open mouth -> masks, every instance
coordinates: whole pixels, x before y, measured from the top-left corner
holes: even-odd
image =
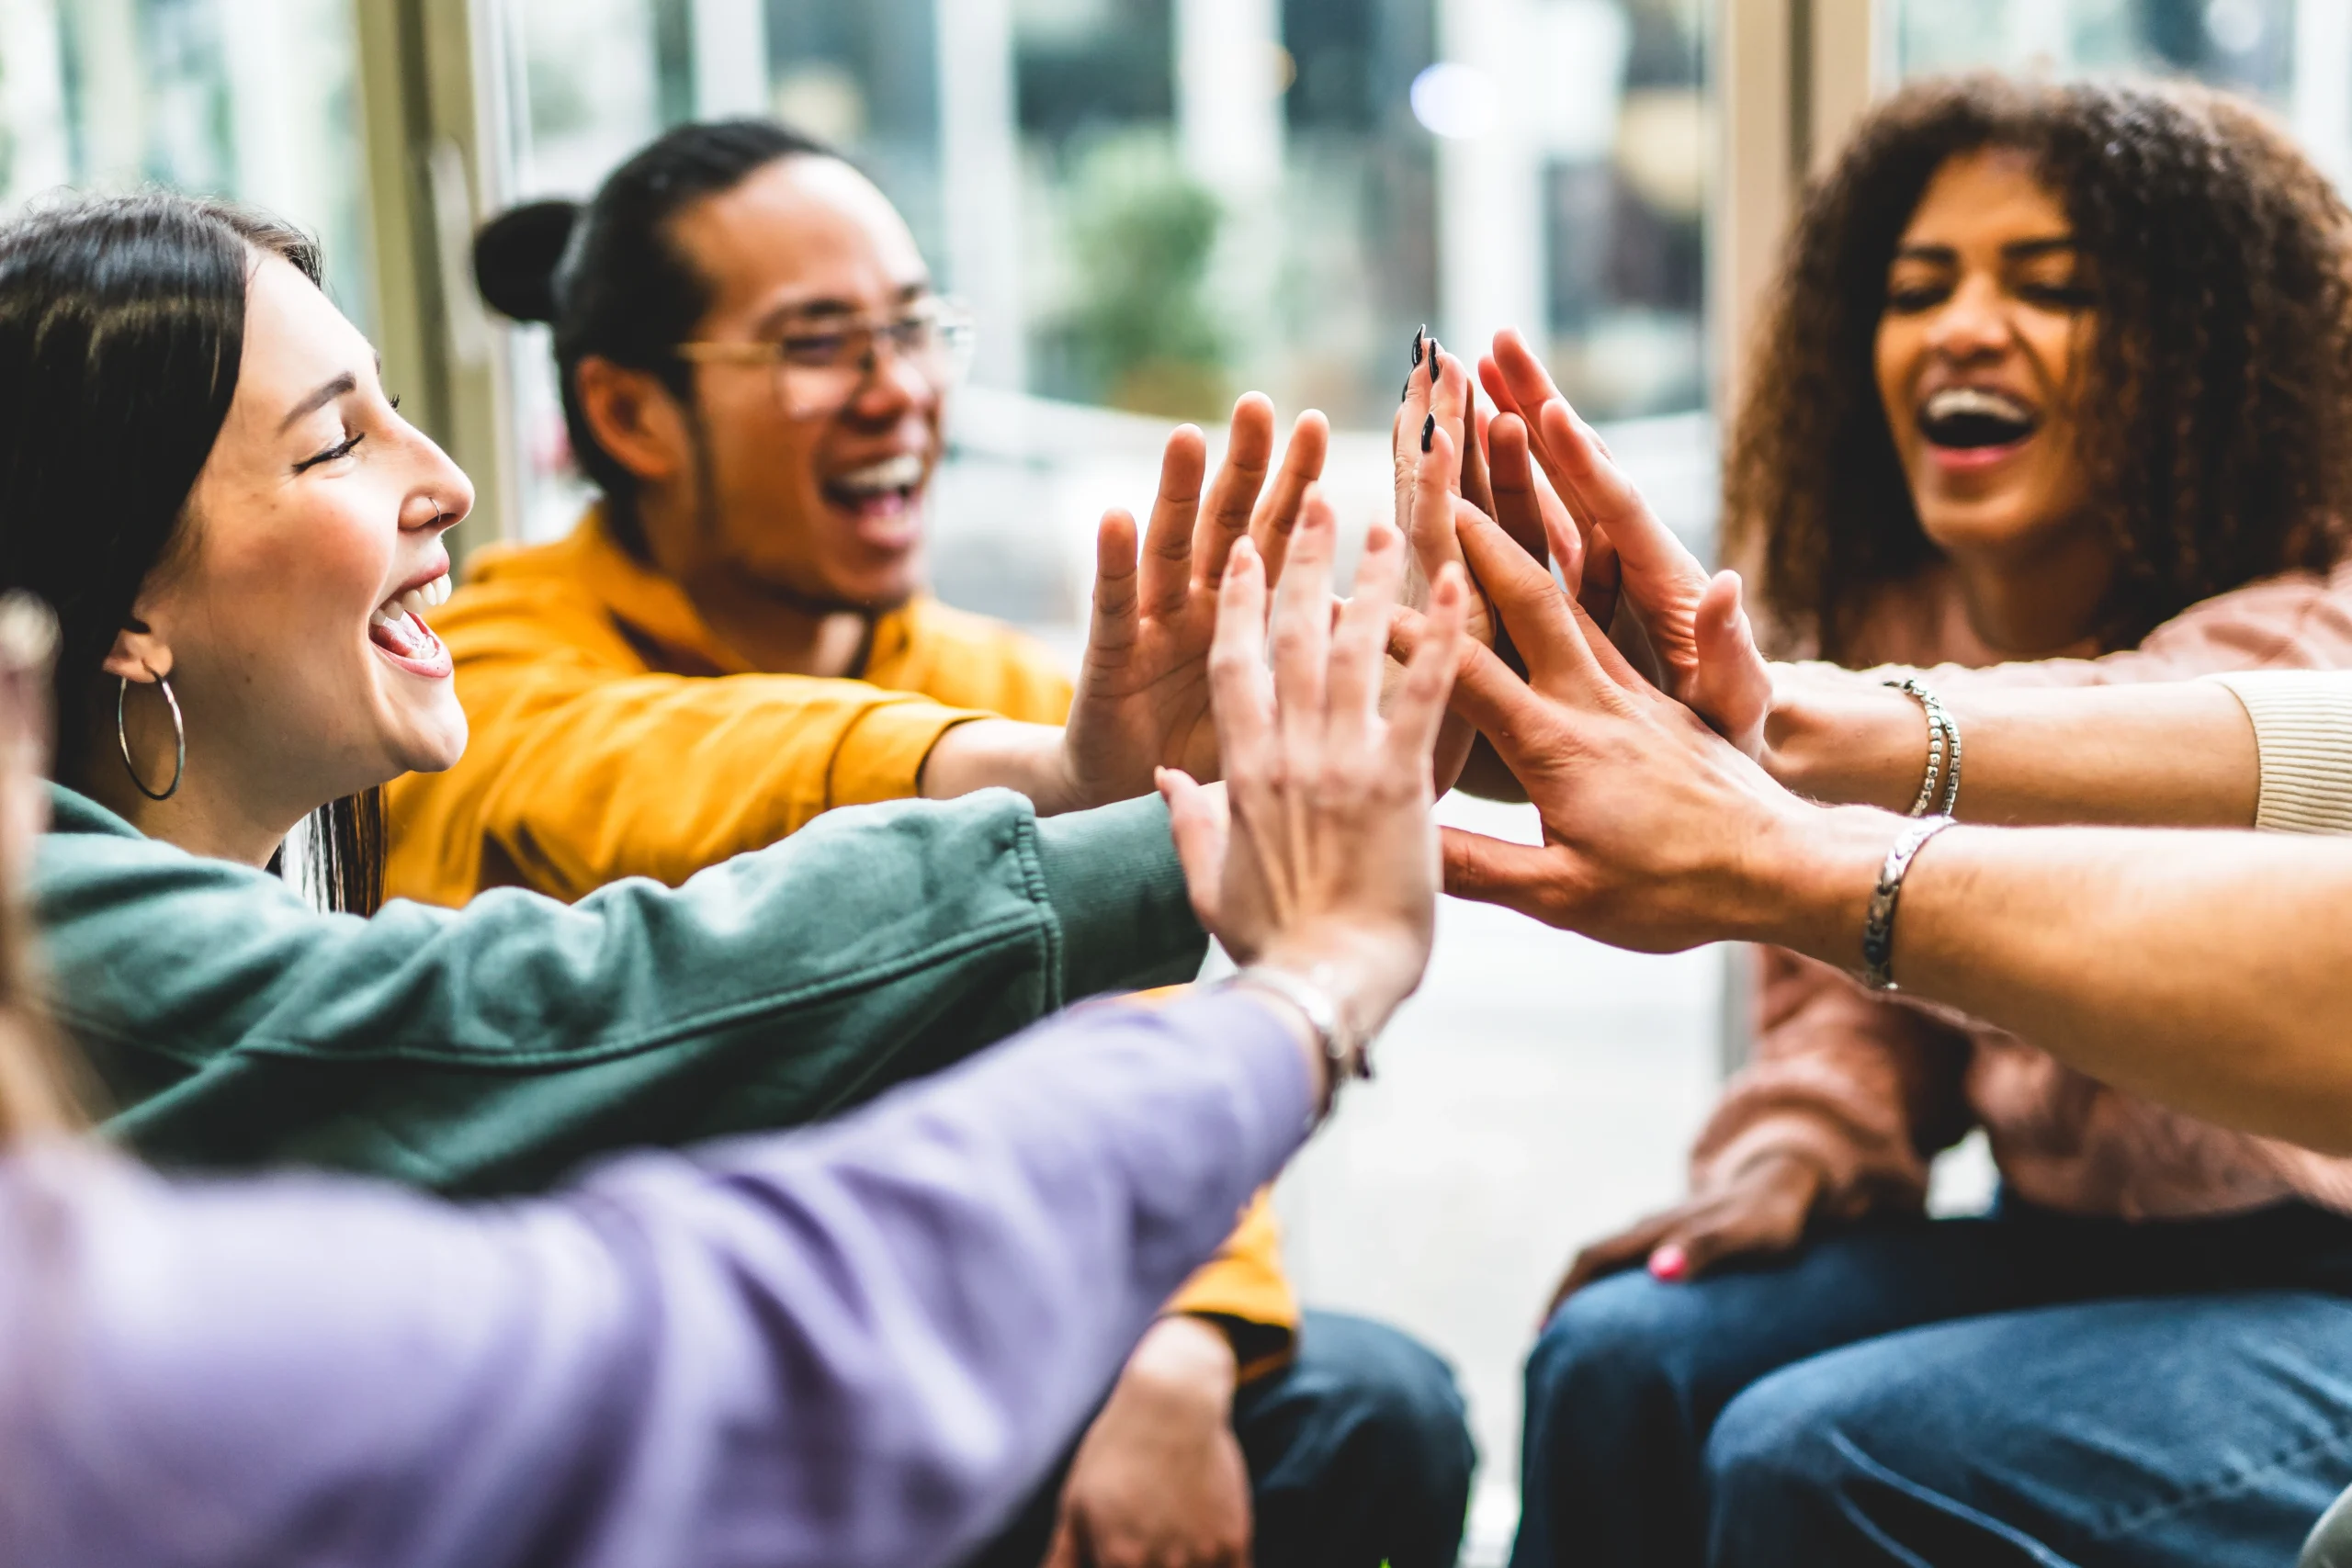
[[[823,482],[822,492],[831,503],[859,517],[889,518],[903,514],[910,506],[925,478],[926,465],[921,455],[907,452],[834,477]]]
[[[445,646],[424,620],[422,613],[447,601],[452,591],[451,578],[446,571],[425,582],[390,596],[370,613],[369,636],[372,644],[396,662],[420,674],[447,675],[451,662]]]
[[[1935,447],[1968,451],[2016,445],[2033,435],[2040,421],[2032,409],[2006,393],[1982,388],[1948,388],[1933,393],[1921,407],[1917,420],[1922,436]]]

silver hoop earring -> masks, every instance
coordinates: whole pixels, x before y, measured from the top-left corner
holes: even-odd
[[[170,799],[180,787],[186,766],[186,732],[181,710],[167,677],[158,676],[155,682],[165,700],[173,720],[175,744],[175,767],[169,784],[160,793],[147,786],[137,772],[128,743],[125,713],[129,682],[127,676],[119,679],[118,704],[118,741],[126,771],[135,786],[149,799],[159,802]]]

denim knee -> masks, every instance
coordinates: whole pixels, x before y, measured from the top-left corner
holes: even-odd
[[[1606,1278],[1572,1295],[1545,1325],[1525,1365],[1525,1406],[1531,1424],[1540,1419],[1556,1442],[1611,1444],[1622,1438],[1639,1412],[1655,1417],[1663,1408],[1687,1410],[1694,1373],[1690,1292],[1665,1285],[1638,1271]]]
[[[1345,1367],[1345,1376],[1334,1379],[1325,1396],[1332,1423],[1354,1429],[1367,1450],[1379,1457],[1374,1468],[1416,1489],[1439,1494],[1466,1493],[1476,1456],[1468,1433],[1465,1405],[1449,1363],[1411,1336],[1373,1321],[1329,1313],[1308,1312],[1301,1327],[1306,1360],[1312,1366]]]
[[[1732,1400],[1719,1416],[1704,1450],[1704,1472],[1711,1498],[1749,1501],[1822,1494],[1835,1489],[1843,1464],[1831,1436],[1839,1427],[1839,1403],[1803,1364],[1758,1382]]]
[[[1402,1568],[1437,1568],[1454,1560],[1476,1461],[1464,1404],[1450,1366],[1439,1356],[1400,1330],[1344,1314],[1308,1311],[1303,1318],[1297,1360],[1284,1372],[1244,1390],[1236,1404],[1236,1428],[1251,1465],[1258,1506],[1259,1562],[1374,1565],[1384,1558]]]

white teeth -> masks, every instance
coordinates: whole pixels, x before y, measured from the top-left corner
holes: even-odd
[[[370,615],[371,625],[388,626],[413,615],[420,615],[424,612],[447,602],[454,590],[449,574],[445,573],[417,587],[401,592],[377,607]]]
[[[840,489],[861,493],[877,493],[910,489],[922,481],[924,469],[923,458],[918,454],[902,454],[837,477],[832,482]]]
[[[1979,415],[2013,421],[2022,423],[2032,422],[2033,412],[2020,401],[2004,393],[1988,389],[1961,387],[1942,389],[1930,396],[1921,409],[1921,418],[1931,421],[1970,415]]]

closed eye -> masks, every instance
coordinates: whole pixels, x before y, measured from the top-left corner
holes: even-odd
[[[365,432],[354,434],[345,440],[297,463],[294,467],[294,473],[303,473],[317,466],[349,456],[365,440]]]

